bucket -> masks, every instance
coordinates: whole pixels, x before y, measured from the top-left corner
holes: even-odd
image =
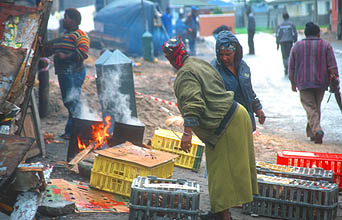
[[[138,146],[142,146],[143,142],[144,133],[145,125],[141,122],[134,124],[127,124],[119,122],[115,122],[114,126],[114,130],[112,139],[110,142],[110,146],[113,146],[121,144],[127,141],[128,141]]]

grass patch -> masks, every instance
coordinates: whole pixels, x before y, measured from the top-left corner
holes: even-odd
[[[235,28],[234,30],[236,35],[237,34],[247,34],[247,28],[245,27],[241,27],[243,28]]]
[[[256,32],[272,33],[276,33],[274,32],[276,31],[270,28],[260,27],[256,27]],[[247,28],[245,27],[241,27],[243,28],[235,28],[234,30],[236,35],[237,34],[247,34]]]
[[[329,25],[319,25],[319,26],[321,30],[324,29],[328,29],[329,27]],[[303,30],[304,32],[305,26],[296,26],[296,29],[299,30]]]

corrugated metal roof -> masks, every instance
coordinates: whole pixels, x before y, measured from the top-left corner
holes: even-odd
[[[314,2],[314,0],[274,0],[272,1],[268,1],[267,3],[271,5],[283,4],[288,3],[295,4],[293,3],[309,2]],[[328,1],[326,0],[318,0],[319,2],[324,1]]]
[[[60,6],[64,7],[59,10],[63,10],[69,8],[78,8],[87,6],[92,5],[96,4],[95,3],[95,0],[72,0],[74,1],[66,0],[59,0],[61,1]]]

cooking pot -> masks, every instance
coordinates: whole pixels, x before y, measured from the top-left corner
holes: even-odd
[[[95,121],[84,119],[76,118],[72,118],[71,132],[70,137],[68,150],[67,155],[67,160],[68,162],[74,158],[80,151],[78,147],[77,141],[77,137],[79,137],[82,142],[87,145],[88,145],[90,140],[92,140],[92,125],[99,126],[104,123],[101,121]]]
[[[138,146],[142,146],[145,126],[142,122],[138,121],[138,123],[132,123],[128,124],[119,122],[115,122],[114,126],[114,130],[112,139],[109,144],[111,146],[118,145],[128,141]]]

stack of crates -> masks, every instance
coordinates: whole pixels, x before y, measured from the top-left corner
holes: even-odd
[[[181,179],[174,180],[172,179],[165,179],[153,177],[142,177],[138,176],[132,183],[132,187],[130,199],[130,209],[129,220],[144,220],[148,219],[159,220],[171,220],[175,219],[192,220],[197,220],[200,212],[199,207],[200,191],[200,187],[198,183]]]
[[[253,196],[253,202],[249,203],[243,205],[243,212],[247,214],[257,214],[263,216],[275,218],[297,220],[331,220],[336,219],[338,203],[338,188],[336,184],[323,181],[313,181],[289,178],[258,174],[258,179],[259,195]]]
[[[153,138],[152,143],[153,150],[154,149],[172,153],[179,155],[179,156],[175,161],[175,165],[184,168],[191,169],[196,172],[198,172],[200,168],[201,163],[205,145],[198,137],[192,135],[192,146],[189,153],[187,153],[181,149],[181,141],[182,133],[172,131],[164,129],[159,129],[155,131]]]
[[[313,168],[297,167],[282,165],[275,164],[267,162],[259,161],[256,164],[257,173],[260,174],[271,174],[276,176],[285,177],[315,181],[326,181],[332,183],[333,183],[333,172],[330,170],[325,170],[322,168],[317,167]]]
[[[315,167],[319,167],[325,170],[332,170],[334,177],[334,183],[336,183],[341,190],[342,186],[342,178],[341,180],[342,172],[342,154],[327,153],[296,151],[283,150],[277,153],[277,164],[293,166],[298,167],[309,167],[307,168]]]
[[[110,192],[127,197],[129,197],[133,180],[138,176],[148,176],[153,175],[162,178],[171,178],[173,171],[175,155],[162,152],[153,151],[153,153],[159,156],[163,153],[164,160],[153,166],[148,166],[138,163],[134,157],[140,157],[143,155],[134,155],[134,150],[130,161],[121,157],[126,153],[117,148],[109,148],[104,150],[96,151],[97,155],[95,157],[93,166],[91,171],[90,186],[104,191]],[[157,160],[152,158],[144,158],[146,161],[151,160]],[[148,153],[149,149],[142,149]],[[141,148],[136,146],[134,147]]]

